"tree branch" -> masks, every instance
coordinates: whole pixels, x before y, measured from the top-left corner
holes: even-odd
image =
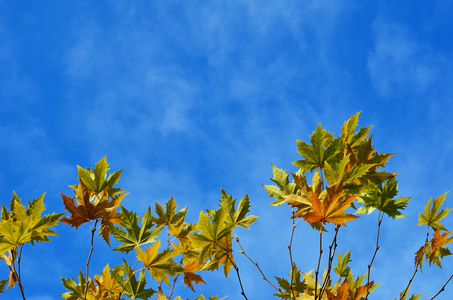
[[[317,267],[315,274],[315,294],[314,298],[315,300],[318,299],[317,295],[318,277],[320,265],[321,257],[323,252],[322,247],[322,227],[321,225],[320,233],[319,244],[320,246],[318,262]]]
[[[375,259],[377,253],[380,247],[379,245],[380,229],[382,221],[384,214],[380,211],[379,210],[378,221],[378,226],[376,242],[375,250],[373,256],[369,265],[368,264],[367,289],[367,293],[365,299],[368,299],[370,293],[369,287],[370,288],[369,282],[370,284],[370,279],[371,267]]]
[[[437,297],[440,293],[444,291],[446,286],[453,277],[453,274],[452,274],[442,287],[439,291],[439,292],[434,295],[430,300],[432,300]]]
[[[333,258],[334,258],[337,246],[336,240],[337,242],[337,236],[340,226],[338,223],[335,228],[335,234],[331,244],[329,247],[329,257],[328,266],[327,275],[323,283],[320,293],[319,298],[321,299],[324,292],[327,287],[327,284],[330,279],[330,273],[332,268]],[[333,248],[333,252],[332,250]]]
[[[269,281],[269,280],[265,275],[259,266],[257,262],[256,262],[249,256],[247,254],[244,250],[237,236],[235,230],[234,232],[236,241],[238,244],[241,250],[240,253],[244,255],[248,260],[254,264],[263,277],[263,281],[264,280],[267,282],[280,293],[284,299],[287,299],[284,295],[282,290],[274,285],[273,283]]]
[[[86,296],[88,291],[89,283],[89,265],[91,258],[92,253],[94,249],[94,232],[95,234],[97,224],[99,220],[97,218],[94,225],[95,226],[91,228],[91,245],[89,255],[86,264],[86,284],[85,293],[83,299],[86,300]],[[89,223],[90,225],[91,227],[91,223]]]

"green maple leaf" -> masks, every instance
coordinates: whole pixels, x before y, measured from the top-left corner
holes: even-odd
[[[439,209],[443,203],[448,192],[437,198],[433,198],[432,207],[431,206],[431,202],[432,198],[430,198],[427,204],[424,208],[425,208],[425,212],[419,214],[419,221],[418,226],[425,225],[431,226],[435,232],[439,227],[440,230],[447,231],[447,229],[439,222],[444,218],[445,218],[452,209],[442,209],[439,213]]]
[[[134,213],[128,210],[121,206],[122,212],[121,222],[120,225],[125,228],[120,228],[112,227],[111,229],[114,237],[122,244],[114,249],[113,250],[127,253],[134,249],[136,246],[140,246],[145,244],[154,242],[160,233],[163,227],[158,227],[151,229],[153,226],[150,207],[149,206],[147,212],[143,216],[141,222],[141,226],[138,226],[138,216]]]
[[[155,211],[159,218],[152,217],[153,222],[154,222],[159,226],[167,226],[170,228],[175,227],[179,225],[184,222],[185,215],[187,210],[187,207],[181,210],[175,214],[177,206],[175,204],[175,200],[173,195],[172,197],[166,204],[166,210],[164,211],[163,207],[157,203],[155,203]]]
[[[245,216],[249,211],[250,206],[250,202],[247,194],[240,200],[237,209],[235,207],[236,199],[233,200],[231,195],[230,195],[221,188],[221,193],[220,206],[224,206],[227,215],[226,222],[233,227],[240,226],[248,229],[248,226],[252,224],[252,223],[259,218],[256,216]]]
[[[349,251],[345,253],[343,257],[342,256],[340,252],[338,255],[338,257],[337,266],[333,268],[336,274],[341,277],[348,277],[351,271],[349,265],[348,267],[348,263],[352,260],[350,258],[350,254],[351,250],[349,250]]]
[[[146,249],[146,251],[141,250],[138,246],[136,247],[137,255],[137,259],[143,263],[145,268],[147,268],[153,278],[157,281],[161,280],[169,285],[170,285],[168,276],[172,276],[171,277],[184,272],[184,268],[177,264],[172,262],[171,258],[179,254],[176,250],[165,250],[159,253],[158,251],[160,244],[160,239],[154,245]]]
[[[189,236],[189,238],[192,243],[194,247],[200,249],[199,259],[199,263],[203,262],[207,260],[212,256],[213,250],[217,248],[220,240],[226,236],[231,233],[231,225],[226,223],[227,215],[223,206],[219,210],[215,211],[212,215],[212,223],[210,220],[209,215],[202,212],[200,212],[199,221],[197,224],[197,228],[202,234],[196,233]],[[225,251],[229,251],[229,249],[224,249]]]
[[[349,145],[353,148],[354,148],[359,145],[364,141],[365,141],[372,126],[366,127],[361,128],[356,134],[355,130],[358,124],[358,122],[359,116],[361,112],[358,112],[353,116],[348,119],[348,121],[345,121],[343,126],[342,128],[342,132],[341,137],[343,141],[343,143],[347,143]]]
[[[359,203],[366,203],[358,209],[357,209],[356,213],[363,213],[370,214],[375,208],[381,211],[394,219],[405,217],[399,210],[403,210],[407,205],[408,201],[412,198],[403,197],[395,198],[398,192],[397,185],[397,181],[393,178],[389,180],[383,185],[371,183],[370,188],[371,190],[357,198]]]
[[[269,194],[269,196],[275,198],[276,201],[269,203],[274,206],[280,205],[286,202],[282,196],[288,195],[290,194],[294,194],[296,189],[296,183],[289,183],[289,176],[286,171],[278,168],[272,163],[274,178],[270,179],[277,184],[277,186],[273,185],[263,185],[263,186]]]
[[[315,169],[323,169],[325,161],[331,163],[331,162],[339,152],[341,147],[341,138],[333,139],[332,134],[321,128],[321,124],[319,124],[313,134],[310,138],[311,145],[308,144],[301,140],[297,140],[297,144],[298,152],[304,159],[293,162],[293,164],[302,169],[304,174],[307,171],[312,171]]]
[[[146,286],[145,271],[144,269],[140,271],[139,279],[137,280],[135,274],[132,270],[130,266],[123,257],[123,264],[122,268],[126,279],[125,279],[118,274],[114,274],[114,276],[117,281],[122,287],[124,290],[124,294],[128,297],[132,299],[143,299],[148,300],[156,291],[151,288],[146,289],[145,286]]]
[[[206,263],[200,270],[216,270],[223,265],[223,270],[226,279],[228,275],[233,266],[236,266],[232,253],[232,237],[230,233],[219,240],[215,245],[212,250],[212,255]]]
[[[117,171],[111,174],[107,177],[107,173],[109,164],[107,162],[104,156],[99,162],[95,164],[95,168],[90,169],[89,167],[84,168],[77,166],[78,170],[78,174],[80,178],[87,187],[92,191],[96,193],[101,193],[108,186],[108,193],[112,196],[116,195],[125,191],[118,188],[113,188],[113,185],[119,181],[121,174],[123,170]],[[73,185],[72,188],[76,190],[78,185]]]
[[[274,276],[276,279],[282,291],[273,295],[281,298],[290,299],[294,299],[292,298],[297,297],[302,293],[303,293],[306,287],[305,283],[303,279],[301,279],[301,273],[294,264],[294,266],[289,275],[290,279],[292,276],[292,280],[288,281],[287,279]],[[291,284],[292,281],[292,286]]]
[[[345,153],[350,155],[350,166],[371,166],[368,169],[366,174],[361,176],[360,181],[365,184],[368,180],[375,183],[380,183],[392,178],[396,176],[396,174],[390,173],[383,171],[379,172],[375,171],[380,167],[384,167],[387,162],[389,158],[396,153],[375,153],[375,150],[372,144],[372,134],[368,139],[364,141],[357,147],[353,148],[348,144],[346,144]]]
[[[41,216],[45,209],[44,200],[44,194],[28,203],[28,208],[26,209],[21,203],[21,199],[18,198],[14,191],[10,206],[10,210],[6,209],[2,204],[2,211],[0,225],[0,255],[3,255],[4,253],[28,242],[34,245],[34,242],[39,242],[50,241],[49,236],[58,236],[58,234],[48,228],[55,226],[60,218],[64,215],[63,213],[55,214],[57,213],[50,214],[44,217]]]
[[[7,284],[9,280],[7,279],[5,280],[0,280],[0,293],[3,293],[4,288],[6,284]]]
[[[394,298],[394,300],[406,300],[406,298],[407,298],[410,287],[409,285],[409,287],[405,292],[404,297],[403,295],[404,291],[400,293],[400,297],[397,299],[398,298]],[[413,294],[408,300],[418,300],[418,298],[423,294],[418,294],[418,295]]]
[[[67,300],[76,300],[83,299],[83,298],[85,294],[86,285],[86,281],[82,271],[80,271],[78,277],[79,284],[78,282],[77,284],[73,278],[69,279],[63,278],[61,278],[63,282],[63,286],[70,291],[63,294],[60,294],[61,297]]]

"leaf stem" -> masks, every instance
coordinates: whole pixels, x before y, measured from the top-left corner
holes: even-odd
[[[370,280],[370,278],[371,268],[374,261],[377,253],[380,247],[379,245],[380,229],[384,214],[380,211],[379,210],[378,221],[378,226],[377,233],[375,250],[370,263],[368,266],[367,283],[367,293],[365,299],[368,299],[369,293],[370,295],[370,289],[369,291],[370,285],[369,286]]]

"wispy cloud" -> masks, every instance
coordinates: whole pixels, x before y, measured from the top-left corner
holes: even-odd
[[[430,47],[419,40],[416,34],[403,24],[384,20],[383,18],[378,18],[373,25],[374,31],[376,36],[374,50],[370,55],[368,61],[368,67],[375,89],[383,96],[388,97],[397,94],[419,94],[428,90],[439,77],[441,54],[433,52]]]

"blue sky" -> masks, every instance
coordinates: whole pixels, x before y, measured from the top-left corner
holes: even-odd
[[[24,202],[45,193],[47,212],[64,212],[60,193],[71,195],[68,185],[77,183],[77,165],[91,167],[105,155],[112,170],[124,169],[119,186],[131,193],[123,201],[124,206],[141,214],[156,201],[162,204],[174,195],[180,207],[189,206],[188,219],[196,222],[200,210],[216,207],[221,187],[236,198],[249,194],[253,214],[261,217],[250,229],[237,232],[245,248],[269,277],[286,275],[290,267],[287,249],[291,225],[289,207],[270,207],[271,200],[261,184],[271,184],[272,171],[271,162],[281,168],[296,171],[290,163],[298,159],[296,139],[306,140],[318,124],[339,136],[344,120],[361,110],[359,126],[372,126],[373,141],[379,151],[397,153],[388,163],[388,170],[398,172],[400,195],[413,197],[406,212],[407,218],[397,221],[385,218],[382,227],[381,245],[372,274],[375,282],[386,283],[375,291],[374,299],[393,299],[404,289],[413,271],[413,254],[424,242],[426,229],[417,226],[417,217],[428,199],[451,190],[453,91],[452,1],[318,1],[48,1],[42,2],[0,1],[0,202],[8,205],[14,190]],[[89,226],[81,226],[77,231],[62,223],[54,229],[62,236],[53,238],[53,242],[24,247],[22,270],[27,300],[59,300],[64,291],[60,277],[76,277],[80,269],[84,269],[89,249]],[[349,225],[340,235],[339,251],[343,253],[352,248],[352,272],[363,275],[374,250],[377,214]],[[198,294],[227,296],[231,299],[241,299],[239,286],[233,272],[226,281],[220,272],[203,275],[208,285],[196,285],[197,294],[183,287],[175,291],[184,297],[195,298]],[[433,297],[453,271],[453,263],[447,257],[441,269],[433,267],[416,276],[412,293],[426,292],[421,298]],[[273,290],[247,260],[237,257],[246,293],[250,299],[270,299]],[[301,228],[295,233],[298,265],[305,273],[316,267],[317,251],[316,232]],[[113,265],[122,263],[119,253],[110,251],[100,238],[95,241],[91,270],[98,271],[108,262]],[[1,296],[20,300],[19,289],[11,289]],[[437,299],[449,299],[453,289],[451,285]],[[7,267],[1,266],[0,278],[7,278]],[[450,194],[444,204],[453,207]],[[453,228],[452,219],[445,222],[447,228]]]

